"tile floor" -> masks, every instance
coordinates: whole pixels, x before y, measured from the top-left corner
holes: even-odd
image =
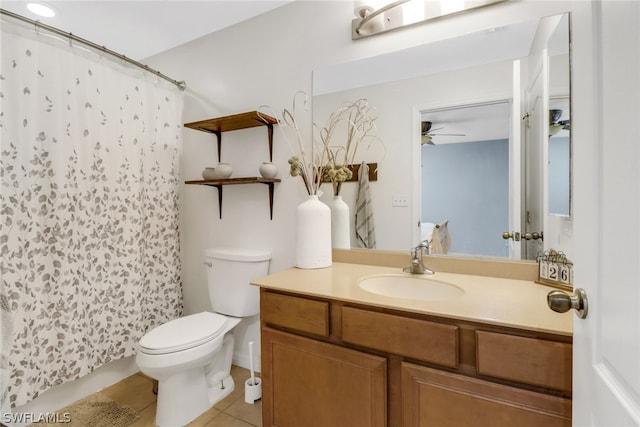
[[[261,427],[261,400],[253,404],[247,404],[244,400],[244,381],[251,376],[249,370],[232,365],[232,374],[235,384],[235,390],[228,396],[187,426],[192,427]],[[141,373],[137,373],[99,392],[104,395],[135,410],[140,414],[140,418],[129,427],[155,427],[156,395],[152,392],[153,380]]]

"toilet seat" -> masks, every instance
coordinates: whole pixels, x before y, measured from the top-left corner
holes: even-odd
[[[208,312],[201,312],[201,313],[190,315],[170,321],[155,328],[143,336],[139,343],[141,352],[148,354],[166,354],[185,350],[202,345],[218,337],[222,332],[227,324],[227,317],[219,314]]]

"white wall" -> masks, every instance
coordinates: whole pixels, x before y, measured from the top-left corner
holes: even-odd
[[[311,94],[312,71],[318,68],[380,54],[430,41],[452,37],[513,22],[529,21],[533,18],[565,12],[579,6],[583,2],[508,2],[414,28],[356,41],[351,41],[350,24],[353,14],[353,3],[349,1],[304,1],[298,0],[251,20],[212,34],[148,59],[150,65],[173,77],[187,82],[184,122],[253,110],[266,103],[279,112],[290,106],[294,93],[301,90]],[[271,249],[273,253],[271,272],[288,268],[294,264],[294,242],[293,227],[295,206],[305,199],[303,187],[299,179],[287,178],[287,160],[292,154],[276,128],[274,147],[274,160],[284,181],[275,188],[273,222],[268,219],[268,203],[266,189],[259,185],[225,187],[222,221],[218,218],[216,189],[197,186],[183,186],[181,196],[183,271],[186,314],[208,309],[205,270],[202,263],[205,248],[213,246],[233,246]],[[259,164],[266,159],[266,144],[260,130],[250,129],[223,135],[223,158],[231,162],[238,176],[254,175]],[[214,137],[185,128],[182,176],[186,179],[197,179],[202,167],[216,164]],[[259,341],[257,318],[252,323],[245,339]],[[382,169],[380,179],[388,179],[392,175]],[[246,351],[246,345],[241,345],[237,357]],[[410,186],[394,176],[399,186]],[[452,94],[452,98],[462,98],[465,94]]]
[[[592,122],[591,91],[593,59],[590,55],[592,45],[589,1],[520,1],[506,2],[412,28],[352,42],[350,32],[354,4],[350,1],[310,1],[298,0],[263,15],[150,58],[145,62],[173,78],[187,81],[184,122],[253,110],[266,103],[279,110],[288,107],[295,92],[302,89],[311,95],[311,74],[314,69],[380,54],[430,41],[448,38],[492,27],[570,11],[577,11],[573,24],[573,60],[581,74],[573,75],[575,138],[585,137],[577,124]],[[259,185],[237,186],[225,189],[223,220],[218,219],[216,190],[197,186],[183,186],[181,196],[182,241],[184,300],[186,314],[208,309],[205,272],[202,262],[205,248],[213,246],[234,246],[271,249],[273,253],[271,272],[291,267],[294,262],[293,210],[305,197],[301,182],[286,177],[286,161],[290,154],[276,132],[274,158],[284,180],[275,189],[274,221],[269,221],[266,189]],[[233,163],[238,175],[253,175],[259,164],[266,159],[266,144],[259,130],[244,130],[223,136],[223,157]],[[185,128],[181,168],[183,179],[197,179],[203,166],[215,165],[215,147],[212,136]],[[256,318],[247,329],[239,331],[240,341],[259,340]],[[56,400],[61,406],[76,399],[67,395]],[[577,159],[591,158],[578,151]],[[102,386],[110,384],[113,379],[101,381]],[[98,386],[84,389],[88,393]],[[240,353],[247,354],[244,345]],[[123,377],[127,370],[119,370]]]

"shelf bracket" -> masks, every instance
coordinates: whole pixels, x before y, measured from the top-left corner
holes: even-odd
[[[273,149],[273,125],[267,122],[266,127],[267,125],[268,139],[269,157],[269,161],[273,161],[272,155]],[[273,187],[273,185],[271,185],[271,190]]]
[[[274,192],[274,184],[281,181],[280,179],[272,179],[257,177],[248,177],[244,178],[234,178],[222,180],[199,180],[185,181],[185,184],[192,184],[209,186],[217,188],[218,194],[219,218],[222,219],[222,215],[223,185],[259,183],[267,185],[269,197],[269,203],[270,219],[273,220]]]
[[[223,197],[222,192],[223,190],[222,185],[208,184],[211,186],[216,188],[218,192],[218,198],[219,214],[219,218],[222,219],[222,205]]]
[[[265,183],[268,187],[269,197],[270,220],[274,219],[273,218],[273,203],[274,187],[274,183],[272,182],[265,182],[264,185]]]
[[[218,131],[211,131],[216,135],[217,139],[217,150],[218,162],[220,162],[221,158],[221,144],[222,132]]]

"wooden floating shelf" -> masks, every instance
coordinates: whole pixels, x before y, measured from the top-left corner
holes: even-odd
[[[273,125],[278,123],[277,119],[268,115],[259,113],[255,111],[248,112],[188,123],[183,126],[201,131],[215,134],[217,138],[217,144],[218,162],[221,158],[221,141],[222,133],[225,132],[263,126],[267,126],[268,132],[269,159],[272,161],[273,139]]]
[[[264,114],[260,114],[256,111],[243,113],[216,118],[199,121],[186,124],[183,126],[207,132],[223,132],[244,129],[254,127],[277,124],[277,120],[270,116]]]
[[[204,185],[214,187],[218,189],[219,214],[219,218],[222,219],[222,202],[223,186],[228,185],[250,184],[259,183],[267,185],[269,193],[270,219],[273,219],[273,201],[274,183],[281,182],[281,179],[275,178],[251,177],[241,177],[237,178],[232,178],[209,180],[195,180],[185,181],[185,184],[194,185]]]
[[[264,184],[272,183],[281,182],[281,179],[275,178],[251,177],[243,177],[239,178],[228,178],[224,179],[204,180],[195,180],[185,181],[185,184],[208,185],[231,185],[238,184],[261,183],[266,183]]]

